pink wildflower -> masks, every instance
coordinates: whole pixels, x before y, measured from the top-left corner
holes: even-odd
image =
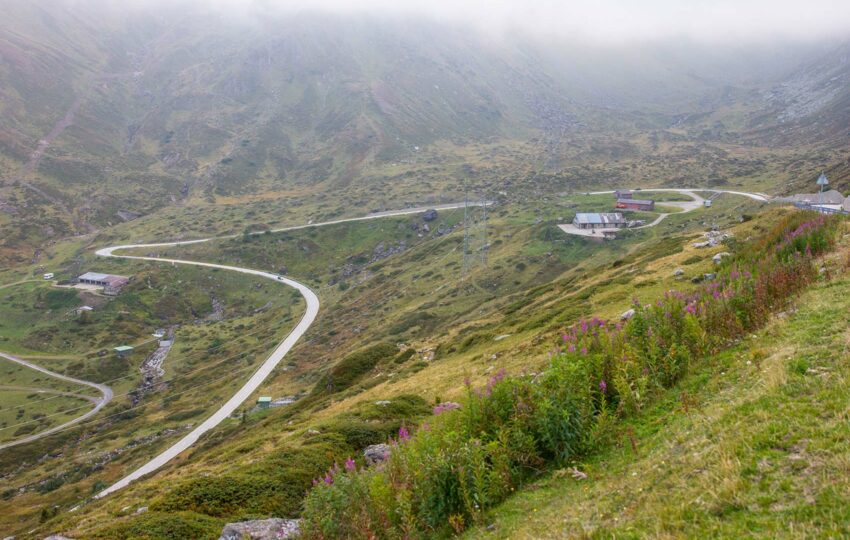
[[[436,405],[433,409],[433,415],[439,415],[450,410],[458,409],[462,406],[455,402],[446,402]]]

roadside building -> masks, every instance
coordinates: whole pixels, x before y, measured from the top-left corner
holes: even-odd
[[[650,211],[654,210],[654,201],[650,200],[630,199],[632,198],[623,199],[621,198],[617,200],[616,207],[618,209],[622,209],[646,211]]]
[[[273,399],[269,396],[260,396],[257,401],[257,407],[261,409],[266,409],[270,408],[271,403]]]
[[[577,213],[573,221],[573,225],[579,229],[616,228],[626,228],[627,222],[621,213]]]
[[[125,285],[129,283],[130,278],[125,276],[106,274],[94,272],[86,272],[78,277],[76,281],[80,284],[98,286],[103,288],[103,293],[109,295],[117,295]]]
[[[123,345],[116,347],[113,349],[118,357],[123,358],[127,356],[133,352],[134,348],[130,346]]]
[[[619,200],[622,199],[632,199],[634,193],[630,190],[616,190],[615,192],[614,190],[614,195],[615,199]]]

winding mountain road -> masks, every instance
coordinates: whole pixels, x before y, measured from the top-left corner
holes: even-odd
[[[696,192],[724,193],[742,196],[761,202],[768,202],[771,197],[763,193],[754,193],[719,189],[697,188],[635,188],[632,192],[676,192],[681,193]],[[603,191],[589,192],[590,195],[611,194],[615,193],[614,189],[609,191]],[[665,205],[670,202],[664,202]]]
[[[0,444],[0,450],[34,441],[65,429],[85,420],[97,414],[113,397],[113,392],[111,388],[105,385],[74,378],[54,372],[20,358],[4,353],[0,352],[0,357],[12,362],[64,381],[86,386],[99,390],[101,398],[85,398],[92,401],[95,405],[93,409],[80,416],[60,425],[20,439]]]
[[[102,248],[96,251],[97,256],[153,261],[175,264],[189,265],[226,270],[266,278],[289,286],[299,291],[306,301],[306,309],[299,322],[269,356],[231,398],[196,428],[158,455],[134,471],[97,494],[95,498],[102,498],[125,487],[134,481],[155,471],[192,446],[202,435],[211,430],[235,412],[238,407],[257,389],[310,327],[318,314],[320,305],[318,296],[307,286],[293,279],[265,271],[219,264],[178,259],[143,256],[119,255],[114,251],[130,249],[183,246],[224,239],[235,238],[242,235],[233,234],[222,236],[191,240],[144,244],[132,244]],[[374,213],[362,217],[341,219],[275,229],[271,232],[281,232],[360,221],[422,213],[429,209],[446,210],[465,207],[463,202]],[[264,234],[263,230],[250,234]]]

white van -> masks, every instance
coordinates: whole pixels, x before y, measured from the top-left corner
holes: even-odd
[[[54,273],[45,273],[42,277],[46,280],[50,280],[54,278]]]

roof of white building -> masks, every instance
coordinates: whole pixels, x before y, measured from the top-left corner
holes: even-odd
[[[80,275],[78,279],[82,280],[99,281],[103,281],[110,276],[106,274],[94,272],[87,272],[81,275]]]
[[[595,224],[599,225],[610,224],[621,224],[626,222],[626,221],[621,213],[577,213],[575,217],[575,221],[580,224]]]

